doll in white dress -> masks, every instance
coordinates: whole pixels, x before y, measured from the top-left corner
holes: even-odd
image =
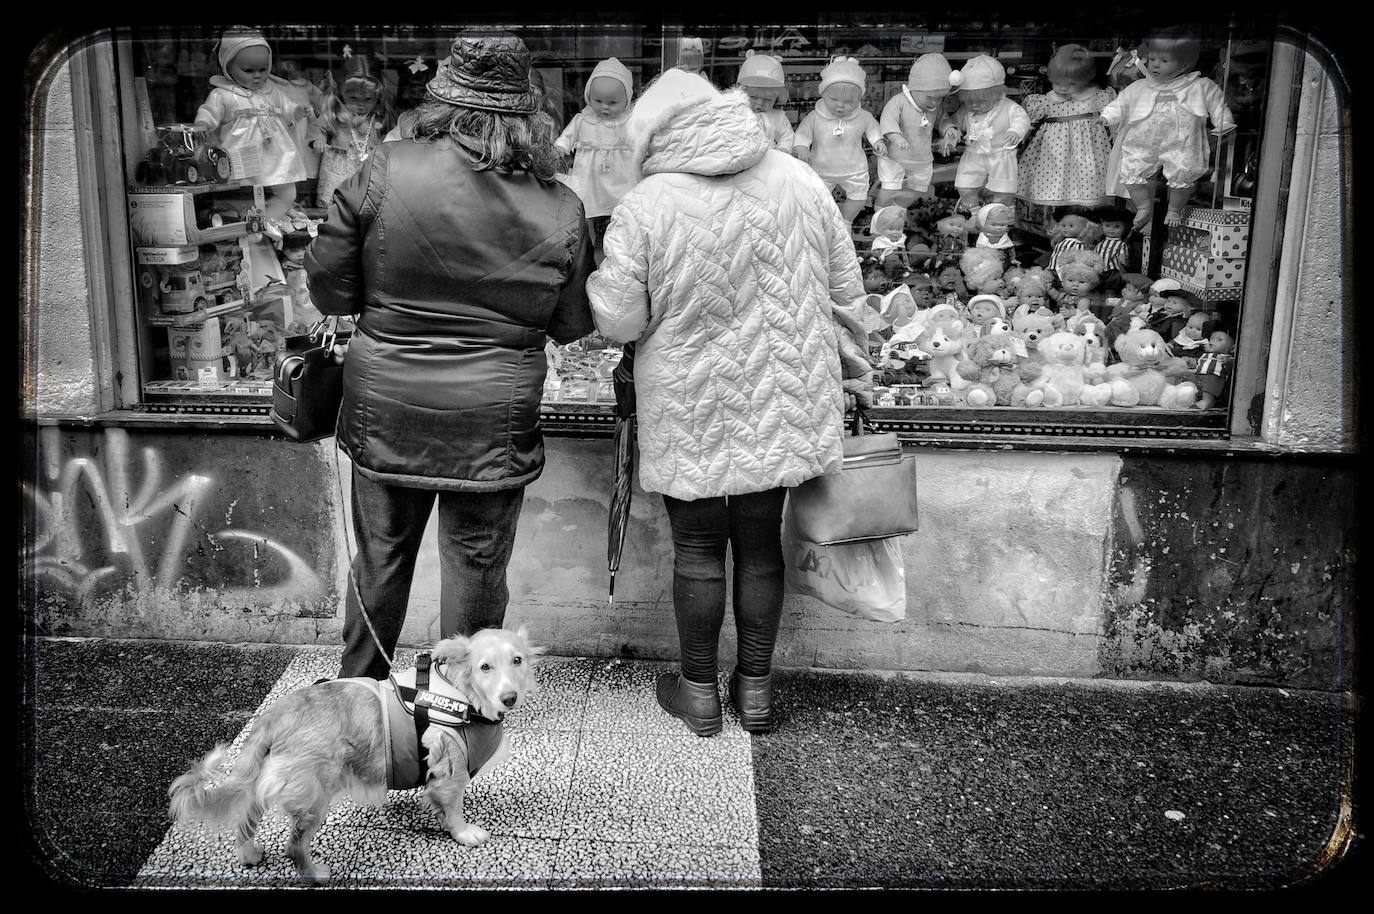
[[[1236,127],[1220,85],[1192,69],[1201,53],[1198,39],[1178,28],[1159,31],[1147,41],[1146,78],[1131,83],[1102,112],[1103,121],[1117,133],[1119,170],[1107,180],[1112,191],[1118,179],[1137,209],[1132,228],[1144,232],[1152,224],[1153,194],[1149,183],[1161,169],[1169,191],[1165,225],[1177,225],[1198,181],[1211,171],[1206,123],[1211,120],[1214,135],[1222,136]]]
[[[286,81],[271,73],[272,52],[269,45],[258,30],[237,26],[225,31],[215,48],[222,74],[210,77],[211,92],[196,114],[195,123],[229,154],[233,178],[266,188],[266,218],[273,219],[283,216],[295,200],[295,182],[306,179],[305,165],[294,134],[294,123],[309,113],[286,92]]]
[[[755,113],[772,147],[791,155],[795,136],[794,130],[785,112],[775,106],[788,98],[782,64],[778,59],[764,54],[756,54],[750,49],[740,68],[736,83],[748,96],[751,108]]]

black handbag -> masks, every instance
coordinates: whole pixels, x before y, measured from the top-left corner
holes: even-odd
[[[343,357],[335,352],[336,345],[347,344],[352,331],[339,329],[337,317],[330,316],[313,326],[307,334],[288,337],[276,360],[275,366],[271,417],[276,426],[292,440],[304,442],[334,435],[343,392]]]
[[[865,434],[862,414],[861,410],[855,414],[852,434],[844,439],[844,457],[841,469],[806,481],[790,490],[788,500],[793,530],[800,539],[820,545],[829,545],[887,538],[911,533],[918,529],[915,455],[903,455],[896,433]]]

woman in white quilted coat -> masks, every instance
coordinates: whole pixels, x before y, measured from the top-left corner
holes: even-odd
[[[739,652],[728,690],[745,730],[758,733],[771,727],[771,661],[783,600],[782,512],[787,488],[840,467],[845,409],[858,399],[868,406],[871,369],[858,343],[865,292],[848,225],[821,181],[807,165],[772,147],[741,90],[722,93],[700,76],[671,68],[648,87],[636,103],[628,129],[643,180],[615,207],[605,238],[605,258],[586,286],[598,329],[612,341],[634,342],[641,488],[663,494],[675,544],[673,598],[681,651],[681,672],[664,674],[656,685],[659,704],[703,737],[719,732],[723,715],[716,685],[718,637],[725,613],[727,546],[733,555],[734,612]]]

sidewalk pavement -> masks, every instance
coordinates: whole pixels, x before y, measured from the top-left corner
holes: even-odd
[[[382,808],[337,803],[317,839],[317,853],[333,870],[329,888],[673,888],[1142,890],[1322,888],[1351,876],[1359,819],[1352,819],[1355,713],[1347,696],[1271,688],[787,671],[776,673],[777,727],[770,735],[746,735],[727,707],[724,732],[702,740],[656,707],[652,684],[663,663],[550,656],[537,670],[541,691],[508,719],[513,758],[467,790],[468,817],[493,833],[486,846],[469,850],[454,843],[416,791],[393,791]],[[278,812],[263,821],[265,860],[253,869],[237,865],[230,836],[172,826],[167,817],[167,785],[217,741],[237,741],[256,714],[281,694],[337,672],[338,648],[45,638],[26,641],[21,723],[24,808],[32,875],[60,891],[290,887],[294,876],[284,854],[286,823]]]

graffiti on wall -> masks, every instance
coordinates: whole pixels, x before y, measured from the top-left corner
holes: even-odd
[[[98,589],[119,589],[136,596],[174,591],[185,577],[188,555],[238,547],[246,549],[252,582],[217,588],[220,601],[262,605],[283,601],[314,602],[325,590],[317,572],[292,549],[267,534],[226,525],[214,527],[206,515],[217,480],[201,471],[172,471],[154,447],[142,447],[135,458],[127,430],[113,427],[102,434],[104,461],[87,456],[62,457],[60,429],[49,427],[39,430],[38,480],[22,484],[23,496],[32,505],[33,529],[23,547],[29,575],[84,603]],[[232,523],[233,503],[225,517]],[[263,580],[265,568],[272,578]]]

